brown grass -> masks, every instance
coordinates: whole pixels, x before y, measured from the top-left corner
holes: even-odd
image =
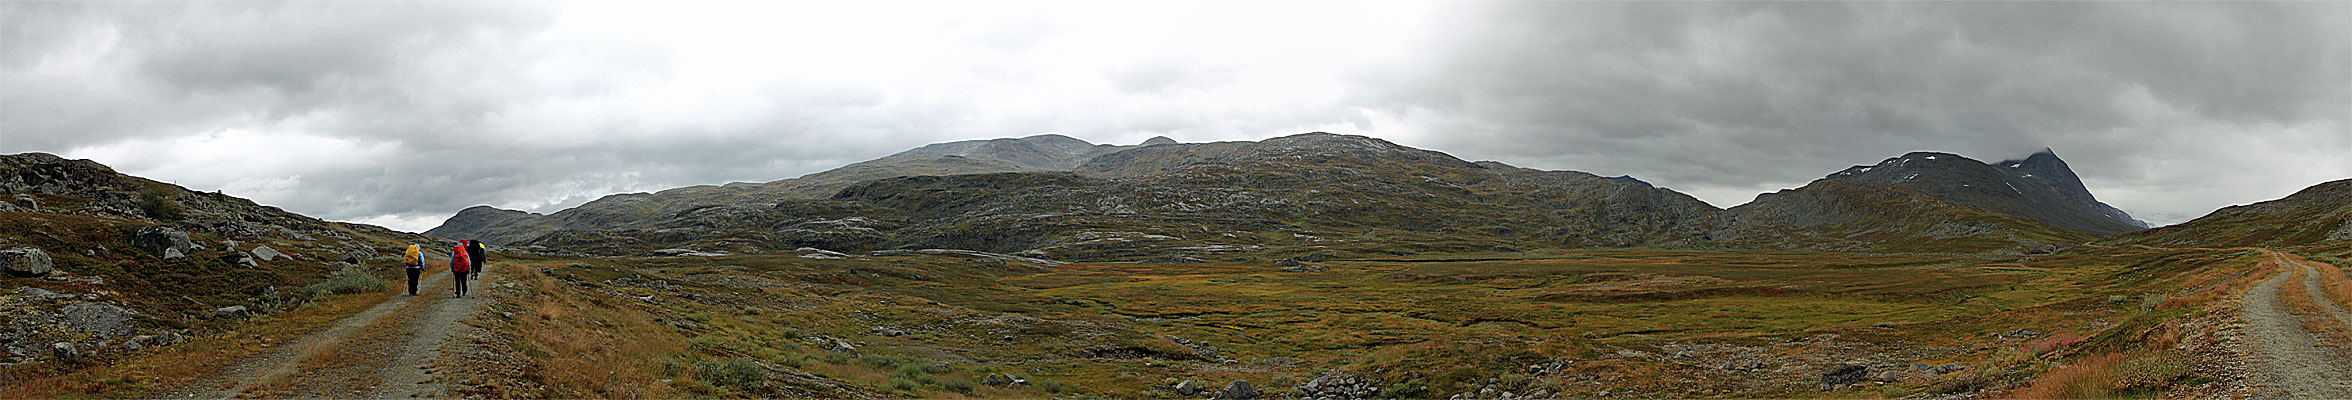
[[[113,359],[100,364],[64,365],[58,370],[11,370],[8,378],[0,379],[0,398],[126,398],[151,397],[159,392],[183,385],[197,378],[216,373],[226,366],[297,337],[316,331],[383,301],[390,296],[389,291],[331,297],[309,306],[259,319],[223,334],[191,338],[188,342]],[[42,368],[58,368],[62,365],[49,364]]]
[[[659,382],[660,358],[683,351],[687,339],[656,323],[642,310],[599,300],[584,299],[561,286],[568,284],[542,274],[523,273],[508,275],[530,291],[530,296],[517,300],[528,313],[515,321],[515,340],[526,346],[545,351],[530,357],[532,365],[526,374],[536,375],[549,392],[540,397],[565,398],[673,398],[685,395],[670,383]],[[522,266],[509,271],[523,271],[531,266]]]

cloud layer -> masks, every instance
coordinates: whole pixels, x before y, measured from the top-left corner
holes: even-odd
[[[548,212],[613,193],[797,176],[933,142],[1057,132],[1100,142],[1131,143],[1159,134],[1190,141],[1255,139],[1313,130],[1367,134],[1463,156],[1528,166],[1637,176],[1727,207],[1837,170],[1914,150],[1951,151],[1990,161],[2055,147],[2103,200],[2155,222],[2176,222],[2227,205],[2276,198],[2311,184],[2352,175],[2352,6],[2317,3],[1333,3],[835,3],[709,4],[469,2],[151,3],[0,3],[0,153],[43,151],[106,162],[126,172],[246,197],[314,216],[423,231],[460,208],[480,204]]]

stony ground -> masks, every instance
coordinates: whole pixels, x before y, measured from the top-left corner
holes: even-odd
[[[483,337],[479,329],[465,322],[483,310],[488,301],[480,292],[505,280],[495,272],[471,283],[474,287],[466,298],[454,298],[449,273],[436,271],[421,281],[417,296],[400,295],[343,320],[331,328],[294,340],[224,369],[222,373],[192,382],[166,398],[285,398],[372,398],[453,397],[462,384],[479,381],[474,372],[450,373],[469,365],[462,356],[470,345]],[[394,282],[397,291],[404,289],[405,282]]]
[[[2257,383],[2251,392],[2257,398],[2352,398],[2352,362],[2321,344],[2324,340],[2303,327],[2302,318],[2318,318],[2330,320],[2322,323],[2352,323],[2352,319],[2337,305],[2321,297],[2318,271],[2307,265],[2274,252],[2270,255],[2286,268],[2245,295],[2242,317],[2245,322],[2244,339],[2250,348],[2249,355],[2255,367],[2251,379]],[[2290,313],[2279,289],[2300,275],[2314,302],[2329,311],[2331,315],[2301,316]]]

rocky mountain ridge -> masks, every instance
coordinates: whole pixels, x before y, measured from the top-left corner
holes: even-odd
[[[2105,245],[2144,245],[2164,247],[2239,247],[2243,246],[2288,247],[2329,243],[2352,246],[2352,178],[2314,185],[2279,199],[2223,208],[2196,219],[2184,223],[2125,234],[2098,242]]]
[[[1806,187],[1761,196],[1754,202],[1724,211],[1629,176],[1607,178],[1579,172],[1531,170],[1491,161],[1469,162],[1441,152],[1413,148],[1363,136],[1310,133],[1262,140],[1184,144],[1158,138],[1137,146],[1106,146],[1057,135],[935,144],[805,177],[744,187],[726,196],[703,195],[726,187],[679,188],[658,193],[609,196],[578,208],[544,216],[486,208],[469,209],[428,234],[461,234],[612,255],[632,255],[673,246],[723,252],[770,252],[809,247],[842,251],[931,246],[1007,252],[1055,248],[1087,233],[1183,238],[1187,235],[1135,228],[1157,220],[1199,231],[1323,237],[1338,228],[1441,234],[1486,246],[1704,246],[1891,251],[2047,251],[2139,228],[2128,215],[2096,201],[2064,162],[2049,150],[1993,165],[1946,153],[1918,152],[1833,173]],[[1188,240],[1162,247],[1263,246],[1278,240]],[[959,164],[932,168],[908,167],[914,162]],[[1153,252],[1138,250],[1120,256],[1145,257]]]
[[[1039,135],[1016,139],[973,140],[932,144],[891,155],[799,177],[762,183],[738,183],[692,186],[652,192],[611,195],[565,210],[545,215],[480,206],[464,209],[442,225],[426,231],[426,235],[450,238],[470,238],[492,243],[518,243],[559,229],[594,229],[624,226],[643,226],[699,208],[717,206],[762,207],[783,199],[816,199],[828,197],[844,187],[862,181],[892,177],[1007,172],[1067,171],[1094,157],[1131,148],[1175,142],[1160,136],[1136,146],[1099,145],[1060,135]]]

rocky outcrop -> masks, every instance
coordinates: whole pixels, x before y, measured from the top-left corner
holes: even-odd
[[[170,252],[177,252],[183,254],[193,249],[188,233],[178,228],[158,225],[145,227],[137,231],[131,239],[131,244],[141,249],[160,255]]]
[[[30,247],[19,247],[0,251],[0,270],[10,275],[22,277],[37,277],[47,275],[53,271],[52,259],[46,252],[38,248]]]

